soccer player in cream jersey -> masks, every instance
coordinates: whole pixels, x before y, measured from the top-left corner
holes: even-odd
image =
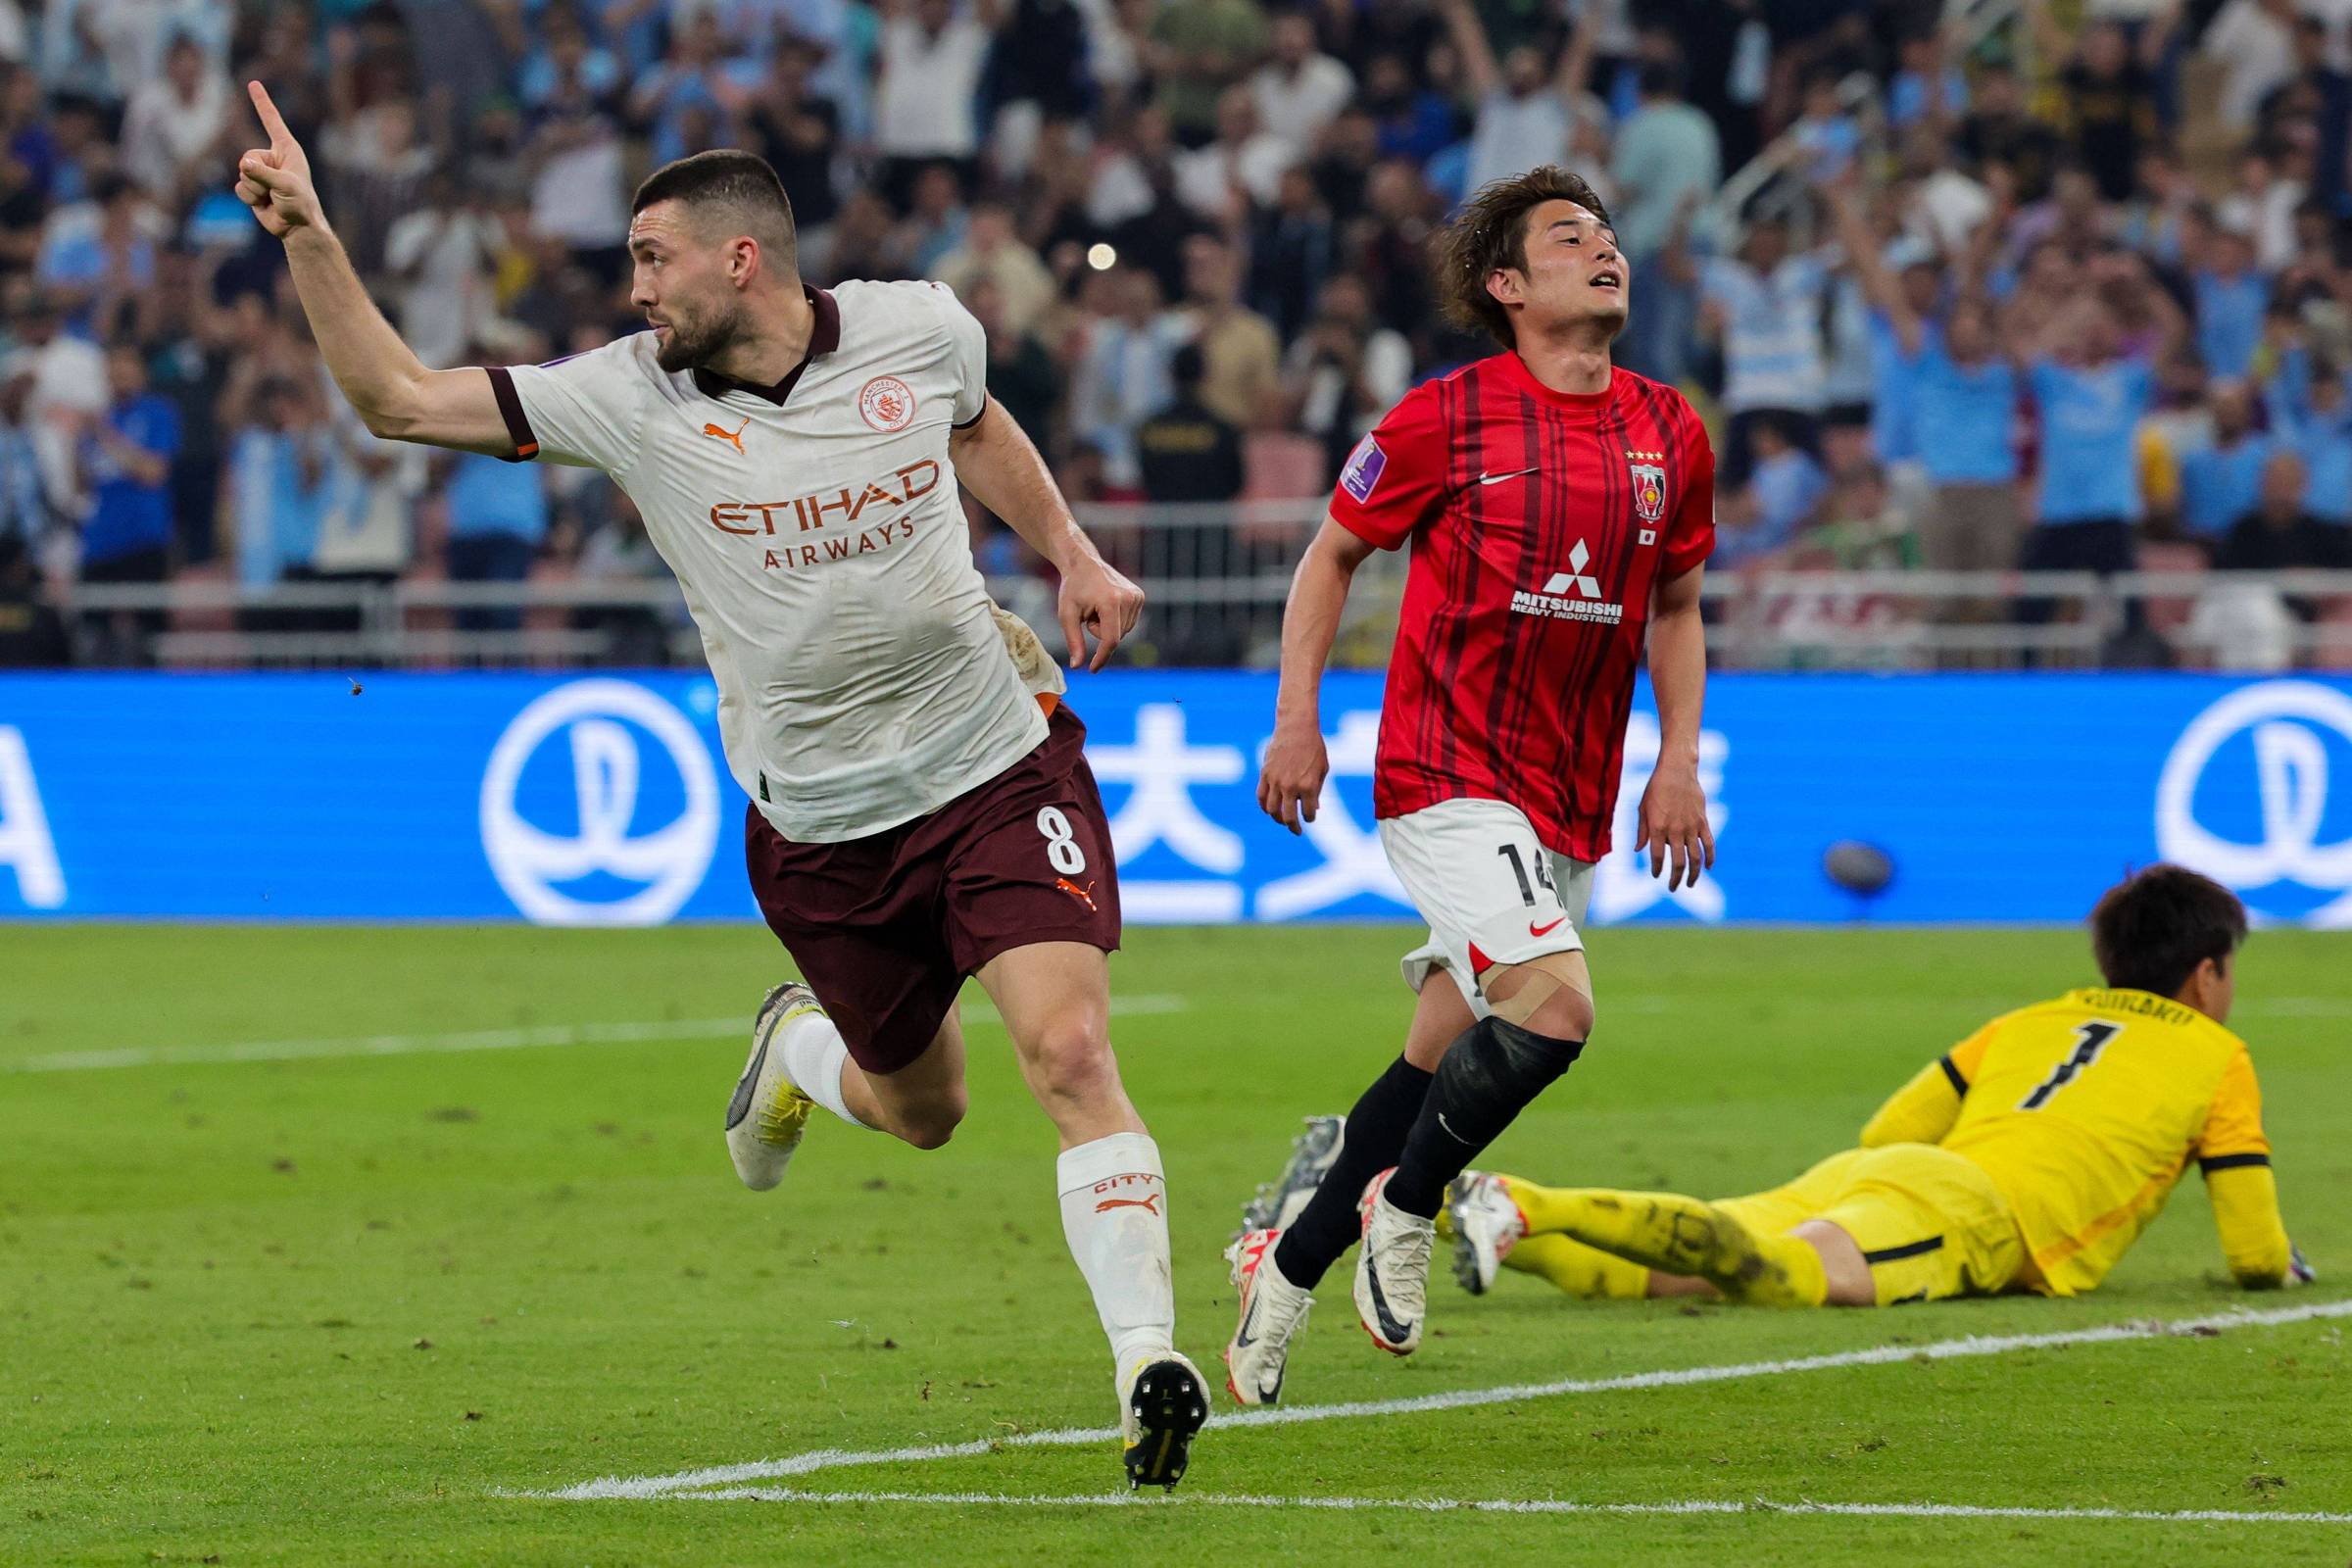
[[[790,203],[772,168],[742,151],[705,152],[659,169],[637,191],[629,234],[633,298],[652,329],[548,366],[428,370],[376,312],[322,216],[304,153],[258,81],[249,88],[270,143],[241,155],[237,192],[285,250],[313,333],[341,389],[376,435],[527,461],[536,457],[603,469],[632,497],[682,587],[720,692],[718,720],[729,768],[747,795],[747,863],[761,909],[809,983],[774,989],[755,1020],[753,1054],[726,1114],[730,1151],[748,1186],[775,1185],[815,1105],[926,1150],[946,1143],[966,1108],[956,993],[975,975],[1001,1009],[1030,1088],[1060,1133],[1057,1190],[1066,1237],[1111,1345],[1131,1483],[1174,1485],[1208,1404],[1199,1372],[1176,1350],[1164,1173],[1158,1152],[1125,1094],[1107,1037],[1107,955],[1120,936],[1111,838],[1057,674],[1024,626],[994,610],[972,560],[958,480],[1061,570],[1059,617],[1076,665],[1092,632],[1098,668],[1138,618],[1143,597],[1085,539],[1032,443],[986,391],[984,332],[947,288],[926,282],[846,282],[829,293],[801,283]]]

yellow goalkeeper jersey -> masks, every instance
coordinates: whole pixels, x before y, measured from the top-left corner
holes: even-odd
[[[2067,1296],[2095,1287],[2159,1212],[2193,1158],[2207,1174],[2231,1267],[2251,1283],[2285,1268],[2286,1243],[2278,1221],[2257,1082],[2247,1047],[2234,1033],[2190,1007],[2143,991],[2085,989],[1996,1018],[1930,1066],[1884,1107],[1863,1135],[1866,1146],[1903,1140],[1937,1143],[1984,1168],[2013,1207],[2030,1255],[2051,1294]],[[2260,1181],[2214,1180],[2215,1173],[2242,1169]],[[2225,1189],[2241,1196],[2226,1205]]]

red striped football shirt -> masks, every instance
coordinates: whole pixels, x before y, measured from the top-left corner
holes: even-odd
[[[1548,849],[1595,861],[1608,852],[1626,727],[1653,585],[1698,566],[1713,550],[1714,455],[1701,421],[1679,391],[1618,368],[1603,393],[1566,395],[1544,386],[1515,354],[1503,353],[1413,389],[1352,451],[1331,503],[1336,520],[1381,549],[1413,542],[1398,631],[1386,687],[1374,779],[1375,815],[1387,819],[1459,797],[1500,800],[1523,810]]]

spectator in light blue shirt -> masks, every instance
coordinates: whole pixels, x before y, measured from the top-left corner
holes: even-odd
[[[2203,250],[2212,260],[2192,272],[2196,347],[2212,375],[2234,378],[2248,375],[2262,337],[2271,286],[2255,267],[2255,248],[2249,236],[2230,229],[2213,229]]]
[[[32,356],[17,352],[0,365],[0,559],[15,551],[30,553],[48,528],[50,515],[27,413],[36,366]]]
[[[593,43],[577,11],[566,2],[547,5],[539,20],[536,44],[518,68],[515,77],[518,101],[525,110],[535,113],[545,107],[564,80],[572,79],[600,104],[611,104],[622,86],[621,65],[612,52]]]
[[[146,204],[137,187],[122,174],[110,172],[94,180],[90,203],[58,213],[46,234],[35,266],[38,278],[66,308],[69,329],[83,337],[102,338],[113,329],[112,317],[140,291],[150,288],[155,280],[155,246],[144,230]]]
[[[1732,497],[1720,520],[1723,524],[1714,560],[1726,565],[1740,565],[1774,555],[1793,542],[1815,520],[1831,487],[1827,474],[1811,457],[1797,447],[1778,416],[1763,416],[1748,426],[1750,475],[1743,490]]]
[[[2210,443],[2183,456],[2180,466],[2182,523],[2189,532],[2211,543],[2227,533],[2238,518],[2254,509],[2265,466],[2277,447],[2272,438],[2254,428],[2255,404],[2251,390],[2241,382],[2224,382],[2213,388],[2209,401],[2214,432]]]
[[[628,99],[630,116],[651,122],[650,148],[656,164],[667,163],[710,144],[697,139],[698,133],[714,129],[730,140],[733,107],[758,89],[764,71],[760,62],[728,55],[729,43],[712,13],[704,10],[677,26],[668,56],[657,67],[634,79]]]
[[[271,378],[257,390],[261,419],[235,436],[224,466],[227,504],[235,532],[239,580],[250,589],[310,577],[322,518],[334,508],[352,480],[325,414],[320,389],[309,379]]]
[[[1807,159],[1803,168],[1808,178],[1821,181],[1838,178],[1858,154],[1861,143],[1860,128],[1840,104],[1838,74],[1829,68],[1816,68],[1806,78],[1800,115],[1786,133]]]
[[[2010,487],[2020,471],[2014,436],[2020,382],[2013,365],[1995,350],[1993,324],[1987,308],[1977,300],[1955,306],[1945,329],[1923,328],[1913,362],[1916,378],[1914,407],[1922,464],[1932,483],[1944,487],[1969,485]]]
[[[1811,449],[1826,394],[1824,301],[1831,277],[1822,258],[1812,253],[1789,254],[1786,224],[1769,217],[1750,220],[1738,257],[1718,257],[1707,263],[1701,285],[1700,320],[1705,329],[1720,336],[1724,363],[1723,407],[1730,416],[1723,474],[1726,483],[1735,487],[1745,478],[1748,425],[1770,414],[1803,446]]]
[[[2152,358],[2145,354],[2125,358],[2118,353],[2121,326],[2104,298],[2084,298],[2050,329],[2064,357],[2036,360],[2027,372],[2039,429],[2038,523],[2027,539],[2022,563],[2028,569],[2115,571],[2129,569],[2134,561],[2134,530],[2142,512],[2137,444],[2138,425],[2151,407],[2156,383]],[[2143,270],[2112,259],[2099,270],[2099,280],[2116,285],[2131,277],[2144,290],[2143,307],[2162,313],[2147,297],[2163,294]],[[2166,320],[2167,347],[2180,336],[2177,308]]]
[[[1680,67],[1667,61],[1649,61],[1641,68],[1639,105],[1617,129],[1609,174],[1623,196],[1612,214],[1620,250],[1633,270],[1633,297],[1641,301],[1617,346],[1618,364],[1672,385],[1685,377],[1696,306],[1696,289],[1674,254],[1676,234],[1697,205],[1712,193],[1721,176],[1719,132],[1708,116],[1683,99]]]
[[[1960,269],[1963,291],[1940,325],[1933,314],[1941,282],[1936,270],[1903,248],[1880,249],[1849,193],[1840,189],[1828,192],[1836,224],[1870,300],[1880,351],[1893,371],[1883,383],[1901,399],[1894,411],[1881,411],[1881,425],[1915,453],[1931,488],[1918,529],[1923,564],[1938,570],[2004,570],[2015,566],[2024,530],[2015,487],[2018,466],[2013,437],[2018,391],[2017,370],[2000,351],[1991,305],[1966,288],[1982,266],[1982,252],[1972,251]],[[1993,607],[1962,605],[1953,613],[1976,617]]]
[[[2281,447],[2299,456],[2308,474],[2304,510],[2327,522],[2352,523],[2352,377],[2329,361],[2315,361],[2306,349],[2297,346],[2288,348],[2266,392],[2265,403],[2271,426]]]
[[[515,463],[468,452],[456,457],[446,491],[448,514],[448,573],[453,582],[525,582],[547,532],[549,511],[543,472],[535,463]],[[521,624],[518,605],[461,608],[456,618],[462,630],[514,630]]]
[[[1101,457],[1105,486],[1141,499],[1141,472],[1135,439],[1135,427],[1173,400],[1172,361],[1176,349],[1189,339],[1190,330],[1175,314],[1161,312],[1158,286],[1152,272],[1139,266],[1124,266],[1090,282],[1089,306],[1104,312],[1093,321],[1071,386],[1069,414],[1073,434]]]
[[[2138,483],[2135,431],[2151,401],[2154,374],[2146,358],[2125,360],[2105,354],[2064,362],[2052,358],[2034,362],[2028,372],[2041,435],[2041,470],[2037,493],[2037,516],[2044,527],[2134,522],[2142,513]]]
[[[1933,30],[1908,34],[1898,46],[1899,68],[1887,82],[1886,111],[1888,123],[1899,130],[1931,115],[1954,125],[1967,114],[1969,101],[1965,77],[1959,70],[1944,60],[1937,35]]]
[[[172,405],[150,391],[144,363],[134,346],[117,344],[106,357],[112,407],[93,420],[81,443],[80,469],[91,496],[91,509],[82,536],[82,574],[86,581],[151,582],[165,579],[173,532],[170,483],[172,464],[180,446],[179,422]]]
[[[1922,455],[1918,407],[1919,350],[1940,335],[1936,323],[1942,290],[1941,270],[1933,252],[1906,238],[1877,254],[1880,268],[1863,265],[1867,258],[1856,252],[1856,279],[1868,304],[1867,334],[1873,384],[1871,418],[1872,443],[1879,463],[1889,466],[1912,461]],[[1877,296],[1891,292],[1892,314]],[[1914,330],[1907,334],[1897,317],[1907,318]],[[1862,243],[1861,250],[1876,252],[1874,240]],[[1854,240],[1863,241],[1862,230],[1856,229]]]

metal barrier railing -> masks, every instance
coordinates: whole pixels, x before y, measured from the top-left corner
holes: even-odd
[[[1910,668],[2206,664],[2233,668],[2352,667],[2352,571],[2055,573],[1876,570],[1809,571],[1715,567],[1704,585],[1712,657],[1727,668]],[[215,580],[72,587],[63,600],[81,662],[201,666],[402,667],[696,663],[702,648],[672,582],[551,577],[522,582],[302,582],[256,589]],[[1255,508],[1086,509],[1085,522],[1107,556],[1144,585],[1149,607],[1126,657],[1146,663],[1269,666],[1276,662],[1292,563],[1323,513],[1321,502]],[[1363,565],[1334,658],[1339,664],[1377,665],[1388,657],[1405,576],[1402,553],[1380,553]],[[989,577],[990,590],[1058,649],[1053,583],[1040,576],[1010,572]]]

